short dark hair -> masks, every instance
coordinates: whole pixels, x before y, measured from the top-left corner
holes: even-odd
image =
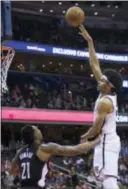
[[[120,73],[113,69],[105,69],[103,73],[106,77],[107,75],[107,79],[111,82],[114,87],[116,93],[119,93],[122,87],[122,77]]]
[[[31,125],[27,125],[23,127],[21,131],[21,137],[25,144],[31,145],[34,141],[34,130],[32,126]]]

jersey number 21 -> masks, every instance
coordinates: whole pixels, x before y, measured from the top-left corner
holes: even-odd
[[[21,177],[23,180],[28,179],[30,179],[30,163],[28,162],[24,163],[21,164],[22,169],[22,173]]]

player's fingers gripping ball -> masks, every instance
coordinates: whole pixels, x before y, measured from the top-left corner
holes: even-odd
[[[69,8],[66,13],[65,18],[68,24],[72,25],[73,27],[77,27],[82,24],[85,18],[85,14],[83,10],[79,7],[74,7],[76,6]]]

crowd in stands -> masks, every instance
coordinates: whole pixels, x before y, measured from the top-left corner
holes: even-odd
[[[80,37],[78,33],[79,33],[78,29],[71,28],[64,24],[64,22],[62,19],[50,17],[46,17],[47,22],[43,20],[45,19],[37,20],[37,17],[32,16],[29,18],[28,16],[27,18],[23,15],[17,13],[13,13],[12,17],[15,21],[13,27],[13,35],[15,40],[19,40],[23,41],[34,42],[53,45],[62,46],[73,48],[84,48],[86,44],[83,43],[83,39]],[[93,37],[96,44],[96,49],[99,51],[103,51],[103,46],[100,45],[102,44],[107,45],[105,49],[105,50],[109,52],[112,51],[117,51],[118,45],[123,45],[127,44],[128,40],[127,33],[125,30],[109,29],[102,29],[94,28],[96,29],[87,28],[90,33]],[[125,52],[125,48],[123,48],[123,53]],[[65,29],[66,27],[66,31],[65,33]],[[117,45],[116,47],[114,46]],[[121,52],[121,47],[120,50]]]
[[[2,102],[2,106],[26,108],[42,108],[68,110],[92,110],[93,106],[93,99],[90,98],[88,102],[91,106],[87,105],[87,99],[79,94],[77,96],[76,94],[73,100],[72,99],[72,93],[67,88],[65,84],[64,86],[63,84],[62,89],[54,89],[50,91],[44,91],[43,89],[35,87],[31,84],[29,85],[25,84],[23,89],[19,86],[15,86],[11,88],[10,89],[9,95],[7,94],[3,97]],[[80,90],[79,85],[78,86],[74,84],[74,88],[75,86],[77,90]]]
[[[47,185],[47,189],[66,189],[70,188],[77,189],[92,189],[96,188],[94,186],[98,184],[95,179],[92,168],[93,155],[93,151],[91,151],[86,154],[84,154],[81,156],[70,158],[66,157],[62,158],[57,156],[52,159],[50,163],[50,171],[48,176]],[[4,189],[9,188],[9,187],[14,185],[14,182],[18,187],[19,181],[20,180],[16,177],[15,179],[9,175],[9,171],[11,163],[12,158],[13,158],[16,151],[24,145],[21,141],[10,141],[7,147],[4,143],[1,146],[2,157],[1,155],[1,168],[2,178],[1,176],[2,182],[2,189]],[[121,135],[121,142],[122,146],[120,154],[119,165],[119,175],[118,179],[120,184],[125,188],[127,188],[128,186],[128,142],[127,138],[128,134],[127,132],[122,132]],[[15,142],[15,146],[14,148],[13,142]]]
[[[42,76],[35,75],[27,76],[8,76],[8,86],[9,90],[7,94],[3,95],[1,103],[2,107],[34,108],[49,109],[68,110],[89,111],[93,111],[95,100],[98,94],[96,88],[90,80],[84,80],[65,77],[47,75],[48,76],[42,74]],[[79,35],[77,29],[66,26],[59,18],[47,17],[48,21],[44,23],[45,15],[41,21],[32,15],[27,17],[21,14],[12,12],[13,28],[13,39],[22,41],[33,42],[52,45],[62,46],[70,48],[74,48],[83,49],[87,45]],[[73,158],[63,157],[65,158],[55,157],[50,164],[51,170],[48,176],[47,189],[95,189],[93,185],[97,184],[94,177],[92,169],[93,153],[91,150],[90,152],[79,157]],[[22,141],[17,141],[12,140],[7,144],[1,144],[1,188],[6,189],[15,188],[20,189],[19,181],[18,177],[14,178],[8,174],[9,172],[12,159],[17,150],[23,146]],[[128,44],[128,36],[126,31],[113,29],[109,30],[87,28],[91,35],[93,36],[97,50],[102,51],[104,47],[99,45],[103,44],[108,45],[105,50],[110,52],[111,47],[116,53],[117,45],[124,45]],[[119,162],[119,182],[127,189],[128,187],[128,134],[126,131],[121,135],[122,145]],[[128,92],[122,94],[119,104],[119,111],[123,113],[128,112]],[[64,73],[72,73],[71,69]],[[37,70],[33,69],[29,72],[33,72]],[[125,52],[124,48],[121,48],[123,52]],[[55,73],[61,73],[60,70]],[[113,43],[115,48],[112,48]]]
[[[71,110],[92,111],[94,107],[95,100],[98,94],[97,89],[92,87],[92,83],[89,81],[85,80],[76,80],[62,79],[59,77],[52,77],[48,76],[42,79],[36,77],[36,83],[33,82],[29,83],[21,83],[13,85],[9,85],[9,93],[5,94],[2,98],[2,106],[14,107],[27,108],[39,108],[52,109]],[[124,112],[122,113],[128,112],[128,95],[126,92],[120,99],[120,107],[119,105],[120,112]],[[23,76],[19,79],[22,80]]]

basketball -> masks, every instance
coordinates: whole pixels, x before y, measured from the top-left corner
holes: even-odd
[[[65,18],[68,24],[73,25],[71,26],[76,27],[83,23],[83,22],[85,18],[85,14],[83,10],[79,7],[74,6],[74,7],[69,8],[66,13]]]

